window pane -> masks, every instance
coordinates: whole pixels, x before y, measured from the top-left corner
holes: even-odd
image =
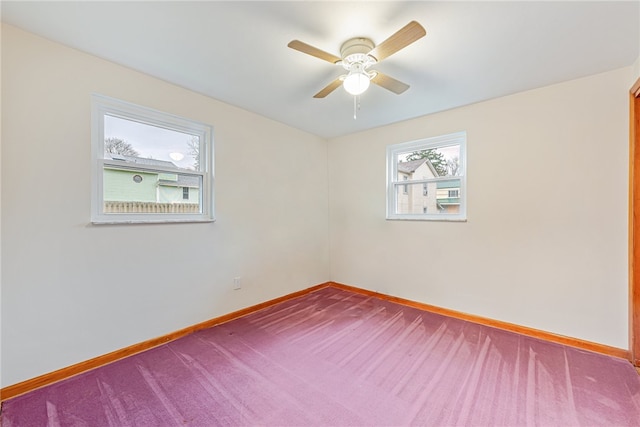
[[[104,115],[105,158],[137,163],[192,170],[199,170],[199,150],[200,142],[197,136],[112,116]]]
[[[425,183],[407,184],[396,184],[396,214],[451,214],[460,212],[460,179],[452,179],[441,181],[433,181]]]
[[[387,146],[387,219],[398,220],[466,221],[466,131],[455,133],[406,142]]]
[[[213,128],[209,125],[93,93],[92,98],[92,156],[95,173],[92,180],[91,221],[96,224],[120,223],[209,222],[214,220],[213,207]]]
[[[397,160],[398,180],[412,180],[427,179],[436,177],[453,176],[460,176],[462,173],[460,162],[460,145],[451,145],[447,146],[398,153]]]
[[[147,214],[162,213],[188,214],[202,213],[201,199],[202,177],[197,175],[142,171],[133,169],[121,169],[105,166],[103,173],[103,196],[105,213],[143,213]]]

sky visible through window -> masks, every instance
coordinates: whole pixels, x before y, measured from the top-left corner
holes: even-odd
[[[139,157],[159,160],[170,161],[180,168],[192,170],[196,169],[195,155],[194,150],[190,143],[195,136],[192,135],[115,117],[104,115],[104,139],[113,138],[122,139],[131,145],[138,153]]]

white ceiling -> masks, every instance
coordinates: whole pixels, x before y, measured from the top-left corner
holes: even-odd
[[[340,2],[205,1],[195,2],[21,2],[1,1],[2,21],[65,44],[323,137],[334,137],[517,92],[631,65],[640,55],[640,0],[629,1],[463,2],[444,1]],[[339,48],[344,40],[357,36],[368,37],[378,44],[412,20],[416,20],[428,30],[426,36],[377,65],[375,69],[411,85],[407,92],[397,95],[374,85],[362,96],[357,120],[353,120],[353,98],[340,88],[322,100],[311,97],[343,71],[340,67],[287,48],[287,42],[297,39],[339,56]]]

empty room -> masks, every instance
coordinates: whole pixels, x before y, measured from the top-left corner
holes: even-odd
[[[1,1],[1,115],[0,422],[6,427],[39,426],[640,426],[640,270],[640,119],[640,1],[254,1]]]

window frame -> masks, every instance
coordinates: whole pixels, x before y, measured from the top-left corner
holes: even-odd
[[[466,149],[467,135],[465,131],[390,145],[386,148],[387,173],[386,212],[386,220],[415,220],[438,221],[452,221],[463,222],[467,221],[467,193],[466,188],[467,168]],[[430,182],[451,181],[452,176],[412,180],[408,181],[398,179],[398,156],[410,152],[445,147],[459,144],[460,148],[459,158],[461,174],[454,177],[460,180],[459,194],[460,202],[458,213],[396,213],[400,185],[411,185],[426,184]]]
[[[91,224],[171,223],[208,222],[215,222],[214,207],[214,146],[212,126],[190,119],[98,94],[91,94],[91,139],[92,171]],[[200,213],[104,213],[104,170],[108,167],[125,170],[144,172],[155,172],[197,176],[201,178],[201,187],[199,197]],[[104,158],[104,119],[106,115],[199,137],[199,151],[200,155],[199,170],[195,170],[138,164],[134,166],[125,164],[121,161]]]

